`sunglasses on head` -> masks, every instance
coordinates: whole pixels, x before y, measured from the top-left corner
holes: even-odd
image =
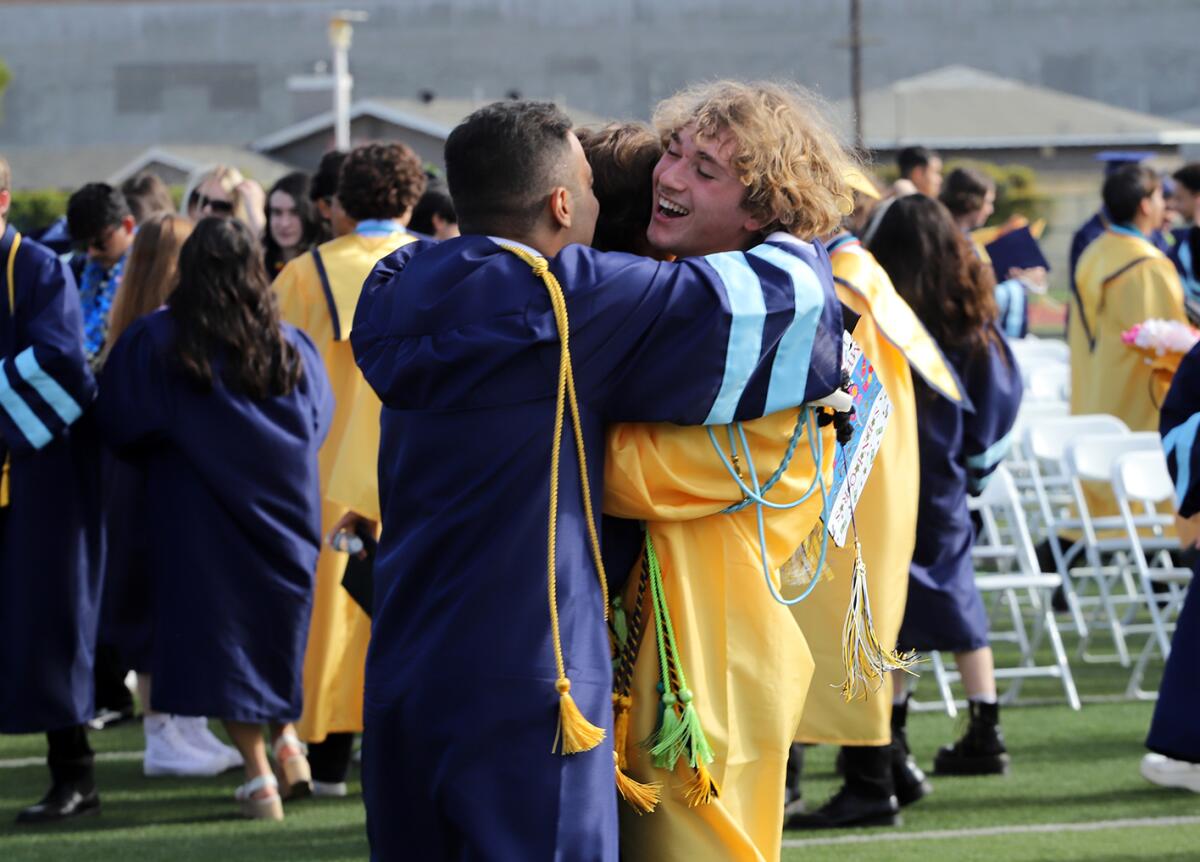
[[[213,199],[203,195],[196,196],[196,206],[202,211],[207,208],[215,213],[230,214],[234,211],[234,204],[230,201]]]

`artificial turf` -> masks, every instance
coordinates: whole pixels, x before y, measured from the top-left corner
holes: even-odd
[[[785,840],[824,840],[849,835],[881,837],[882,843],[785,846],[783,860],[873,860],[1011,860],[1015,862],[1136,859],[1200,860],[1200,823],[1136,826],[1087,833],[1061,832],[904,840],[904,834],[1037,824],[1082,823],[1145,818],[1200,818],[1200,795],[1156,788],[1139,777],[1138,764],[1153,705],[1143,702],[1094,702],[1122,692],[1129,672],[1115,666],[1072,663],[1085,705],[1078,713],[1061,704],[1005,708],[1001,715],[1013,762],[1011,775],[997,778],[934,778],[935,793],[904,812],[905,825],[899,829],[785,834]],[[15,827],[11,816],[43,793],[48,776],[43,765],[13,766],[0,763],[0,861],[83,859],[93,862],[166,859],[172,862],[254,860],[363,860],[368,854],[357,769],[352,770],[349,798],[341,800],[307,800],[288,804],[283,824],[239,820],[231,797],[238,773],[207,779],[143,778],[137,759],[101,760],[97,769],[103,804],[103,814],[57,827]],[[936,747],[955,738],[960,722],[941,713],[918,713],[910,717],[910,741],[920,763],[928,768]],[[817,805],[836,789],[832,747],[811,748],[806,759],[805,797]],[[91,734],[97,752],[137,752],[142,744],[140,727],[126,726]],[[0,737],[0,761],[45,755],[43,737]],[[1043,700],[1062,696],[1054,680],[1026,681],[1023,695]],[[1153,687],[1162,664],[1157,664],[1146,684]],[[927,681],[919,693],[931,697],[932,683]]]

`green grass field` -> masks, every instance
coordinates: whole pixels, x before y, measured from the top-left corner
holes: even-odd
[[[1062,705],[1013,707],[1003,712],[1003,725],[1014,762],[1010,777],[935,779],[935,794],[905,811],[902,829],[813,834],[785,833],[786,845],[783,860],[889,860],[1000,860],[1070,862],[1074,860],[1200,860],[1200,795],[1158,789],[1146,783],[1137,772],[1152,705],[1133,702],[1087,702],[1079,714]],[[346,800],[309,800],[288,804],[284,824],[245,822],[236,817],[231,795],[238,780],[236,773],[212,779],[148,779],[141,776],[141,762],[121,753],[141,750],[141,728],[123,727],[91,735],[98,753],[119,753],[98,765],[104,813],[61,827],[19,828],[11,823],[15,811],[44,792],[47,774],[43,765],[13,766],[12,760],[44,755],[42,737],[0,737],[0,861],[83,859],[93,862],[112,860],[221,860],[363,860],[368,855],[356,769]],[[928,768],[934,751],[958,733],[958,722],[940,713],[918,713],[910,719],[910,736],[918,760]],[[1122,692],[1128,673],[1115,666],[1075,664],[1076,679],[1085,700]],[[832,748],[816,748],[808,753],[805,792],[809,804],[818,804],[836,789]],[[1099,824],[1147,818],[1184,818],[1163,824],[1129,824],[1101,831],[1071,832],[1055,827],[1041,832],[1008,834],[1005,830],[1048,824]],[[1056,682],[1028,680],[1022,696],[1043,699],[1060,697]],[[990,835],[965,837],[928,836],[961,830],[992,829]],[[1160,666],[1146,684],[1155,685]]]

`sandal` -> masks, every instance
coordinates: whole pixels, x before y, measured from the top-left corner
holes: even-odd
[[[304,747],[298,738],[291,734],[283,734],[275,742],[273,748],[278,771],[284,786],[284,798],[291,800],[310,796],[312,792],[312,778],[310,766],[306,757]]]
[[[278,782],[274,775],[262,774],[235,789],[235,800],[239,803],[242,816],[250,819],[282,821],[284,816],[281,798],[278,789]],[[268,794],[261,796],[254,796],[264,790],[270,790]]]

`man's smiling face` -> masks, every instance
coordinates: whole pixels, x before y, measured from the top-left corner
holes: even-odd
[[[683,257],[744,249],[752,244],[762,226],[744,207],[746,188],[730,163],[736,152],[736,140],[727,129],[712,137],[696,137],[696,127],[692,122],[672,134],[664,153],[653,172],[654,193],[651,222],[647,230],[648,242],[658,250]]]

